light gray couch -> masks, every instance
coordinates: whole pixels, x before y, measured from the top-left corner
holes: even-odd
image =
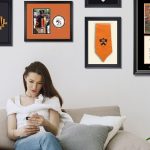
[[[144,140],[140,138],[139,138],[132,134],[123,130],[123,127],[117,134],[109,143],[106,149],[107,150],[150,150],[150,144]],[[83,114],[85,113],[93,115],[105,116],[109,115],[114,116],[120,116],[120,110],[118,106],[107,106],[103,107],[94,107],[88,108],[70,109],[66,109],[66,110],[71,116],[75,122],[79,122]],[[14,142],[8,139],[7,134],[7,118],[5,109],[0,109],[0,150],[13,150],[13,146]]]

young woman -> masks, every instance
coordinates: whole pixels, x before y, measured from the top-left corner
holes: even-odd
[[[25,94],[17,96],[8,100],[7,104],[8,126],[8,137],[11,139],[16,140],[15,147],[16,150],[62,150],[59,142],[56,137],[58,131],[60,119],[60,115],[62,103],[62,98],[54,87],[48,70],[45,65],[40,62],[34,62],[25,68],[25,71],[23,75],[23,79],[25,91]]]

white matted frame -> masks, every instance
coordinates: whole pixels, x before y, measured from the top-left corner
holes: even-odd
[[[88,68],[121,68],[121,17],[85,17],[85,67]],[[112,52],[105,61],[102,61],[97,55],[95,51],[95,25],[98,23],[109,23],[111,26],[111,32],[112,48]]]

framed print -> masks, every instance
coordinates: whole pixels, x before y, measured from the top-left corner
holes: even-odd
[[[85,7],[121,7],[121,0],[85,0]]]
[[[71,1],[26,1],[24,2],[25,8],[25,29],[24,40],[27,41],[72,41],[73,39],[73,7],[72,9],[73,2]]]
[[[1,0],[0,3],[0,46],[12,46],[12,0]]]
[[[143,1],[134,0],[134,74],[150,74],[150,0],[141,0]]]
[[[113,67],[117,68],[121,68],[121,18],[119,17],[86,17],[85,20],[85,67],[88,68],[113,68]]]

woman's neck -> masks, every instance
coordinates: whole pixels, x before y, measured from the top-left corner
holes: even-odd
[[[25,92],[25,95],[30,98],[37,98],[39,96],[32,95],[27,92]]]

